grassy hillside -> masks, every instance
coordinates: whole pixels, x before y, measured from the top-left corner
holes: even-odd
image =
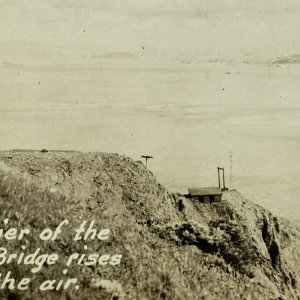
[[[1,247],[5,247],[12,253],[32,253],[39,247],[41,253],[57,253],[60,259],[53,265],[45,264],[39,272],[33,274],[30,270],[32,266],[14,263],[2,264],[0,282],[9,270],[17,281],[24,277],[33,278],[27,291],[0,289],[0,299],[189,299],[297,299],[299,292],[300,267],[296,264],[300,260],[299,231],[285,220],[274,217],[270,212],[246,200],[236,191],[224,193],[222,203],[200,204],[186,199],[178,194],[170,194],[141,163],[116,154],[68,152],[51,151],[47,153],[36,151],[12,151],[0,153],[0,228],[29,228],[31,233],[20,240],[6,240],[0,235]],[[62,271],[66,269],[65,262],[72,253],[109,255],[122,254],[120,265],[96,265],[88,266],[71,264],[66,275]],[[84,220],[94,221],[98,229],[111,229],[108,240],[73,241],[74,228],[78,227]],[[69,277],[78,279],[78,288],[45,292],[39,291],[39,284],[48,279],[65,279]],[[64,226],[62,235],[54,241],[43,241],[37,236],[46,226],[54,230],[66,218],[70,223]],[[4,219],[9,219],[9,223],[4,226]]]

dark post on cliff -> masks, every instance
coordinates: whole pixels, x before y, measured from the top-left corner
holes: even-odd
[[[225,183],[225,175],[224,168],[222,168],[218,167],[218,175],[219,189],[226,191],[224,190],[226,190]],[[223,173],[223,188],[221,189],[220,175],[220,171],[224,172]]]
[[[153,159],[154,157],[147,155],[143,155],[140,157],[145,158],[146,167],[147,169],[147,163],[148,159]]]

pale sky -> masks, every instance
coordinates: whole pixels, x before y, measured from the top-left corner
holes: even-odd
[[[241,60],[245,57],[251,60],[271,60],[300,53],[299,29],[300,25],[300,0],[212,0],[208,1],[190,0],[112,0],[75,0],[71,1],[59,0],[0,0],[0,60],[10,63],[71,62],[80,62],[90,58],[113,52],[122,52],[121,59],[129,53],[137,59],[147,60],[192,61],[209,59],[224,60]]]

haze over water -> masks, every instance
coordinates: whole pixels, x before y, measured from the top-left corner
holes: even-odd
[[[298,170],[298,157],[300,149],[299,129],[300,107],[296,104],[300,94],[300,75],[299,68],[270,66],[202,63],[191,65],[186,64],[118,66],[111,64],[72,66],[58,66],[52,69],[47,67],[5,66],[0,69],[1,77],[6,79],[0,83],[0,88],[7,101],[2,103],[0,113],[1,149],[70,149],[88,151],[118,152],[139,160],[142,154],[154,155],[154,159],[149,161],[149,168],[169,190],[186,193],[188,187],[205,186],[217,186],[217,166],[225,167],[227,185],[229,188],[229,154],[233,153],[233,186],[248,198],[282,216],[297,219],[300,211],[299,197],[300,183],[300,174]]]

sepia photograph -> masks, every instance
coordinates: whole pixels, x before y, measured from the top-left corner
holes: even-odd
[[[296,0],[209,0],[0,0],[0,299],[7,300],[295,300],[300,298],[300,83],[300,2]]]

